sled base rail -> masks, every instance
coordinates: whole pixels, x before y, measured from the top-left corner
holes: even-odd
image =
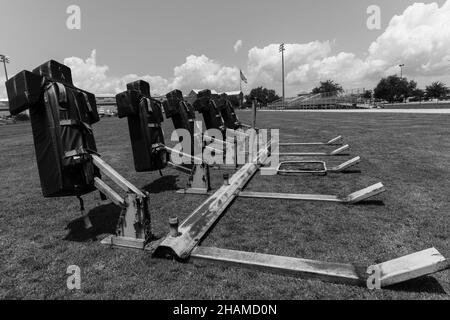
[[[290,143],[280,143],[280,146],[310,146],[319,145],[317,146],[324,145],[342,145],[343,143],[343,137],[339,135],[339,136],[336,137],[326,142],[310,142]]]
[[[277,153],[277,155],[282,156],[333,156],[342,155],[346,150],[347,152],[350,148],[351,147],[347,144],[343,146],[330,152],[291,152]]]
[[[345,197],[341,197],[334,195],[308,194],[279,193],[263,192],[241,191],[238,195],[239,197],[248,198],[280,199],[285,200],[319,201],[330,202],[335,202],[347,204],[354,204],[375,196],[381,193],[386,191],[384,186],[381,182],[368,187],[355,192]]]
[[[205,261],[275,273],[302,278],[352,285],[363,286],[367,286],[369,275],[367,272],[369,266],[356,265],[345,263],[336,263],[289,257],[258,253],[248,252],[210,247],[197,246],[192,252],[190,258],[192,261]],[[379,278],[379,284],[381,288],[424,276],[448,269],[450,265],[446,259],[434,248],[424,250],[395,259],[371,266],[372,268],[380,271]]]

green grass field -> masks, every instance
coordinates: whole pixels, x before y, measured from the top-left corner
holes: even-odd
[[[388,191],[363,204],[351,206],[325,203],[272,200],[239,199],[234,202],[204,241],[203,245],[335,262],[349,262],[369,265],[435,246],[444,256],[449,257],[450,185],[450,115],[267,112],[258,114],[258,127],[281,128],[282,141],[324,141],[341,133],[351,146],[351,155],[327,158],[328,164],[336,164],[358,154],[363,159],[360,165],[350,173],[324,176],[255,177],[245,190],[262,191],[337,194],[343,195],[381,181]],[[151,258],[146,252],[109,248],[87,238],[80,230],[78,203],[75,198],[45,199],[41,194],[30,123],[0,127],[0,298],[65,299],[376,299],[448,299],[450,291],[450,271],[446,271],[379,291],[370,291],[364,288],[294,278],[238,268],[204,263],[182,263]],[[175,194],[175,190],[185,185],[188,177],[170,169],[165,169],[163,178],[157,173],[135,173],[126,120],[104,119],[94,126],[98,149],[104,159],[133,183],[151,193],[153,230],[163,236],[168,230],[167,221],[170,216],[178,215],[182,220],[206,198],[200,196]],[[93,222],[103,234],[114,230],[118,212],[116,207],[100,200],[96,191],[84,199]],[[69,265],[78,265],[81,269],[82,290],[69,291],[66,286],[66,270]],[[222,172],[212,171],[213,187],[222,183]],[[172,123],[165,121],[166,138],[172,130]],[[250,112],[242,112],[240,118],[249,122]],[[331,148],[305,147],[296,150],[322,150]]]

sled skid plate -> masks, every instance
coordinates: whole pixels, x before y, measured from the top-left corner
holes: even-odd
[[[145,247],[145,240],[143,239],[139,239],[135,238],[125,237],[110,235],[102,240],[100,244],[107,245],[108,245],[116,247],[121,247],[135,249],[143,250]]]
[[[361,158],[359,156],[354,158],[353,158],[335,167],[330,168],[329,167],[328,172],[341,172],[347,169],[360,163],[361,162]]]

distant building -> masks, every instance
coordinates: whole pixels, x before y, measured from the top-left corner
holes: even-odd
[[[311,95],[311,93],[306,91],[303,91],[299,93],[298,92],[297,97],[302,97]]]
[[[186,97],[187,102],[191,104],[193,104],[193,103],[197,98],[198,93],[203,90],[195,89],[193,89]],[[218,92],[215,90],[210,90],[213,97],[216,96],[216,97],[218,96]]]
[[[239,107],[243,106],[244,95],[242,91],[228,91],[230,92],[225,92],[219,93],[219,95],[226,94],[229,100],[230,100],[234,107]]]
[[[244,95],[242,91],[217,92],[216,90],[211,90],[211,93],[213,97],[218,97],[223,94],[226,94],[235,107],[239,107],[241,105],[243,101]],[[193,89],[186,97],[185,95],[185,99],[191,104],[197,99],[198,93],[203,90]]]
[[[100,116],[115,114],[117,113],[117,107],[116,103],[115,94],[96,94],[96,102],[98,111]]]
[[[0,99],[0,117],[5,117],[10,115],[9,108],[9,103],[7,99]]]

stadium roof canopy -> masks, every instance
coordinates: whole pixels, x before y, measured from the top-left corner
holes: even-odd
[[[111,94],[107,93],[108,94],[95,94],[96,97],[103,98],[115,98],[115,94]]]
[[[230,96],[239,95],[243,92],[241,91],[228,91],[230,92],[225,92],[219,93],[219,95],[221,94],[225,94]]]
[[[197,94],[201,91],[203,90],[195,89],[191,90],[196,94]],[[219,93],[215,90],[210,90],[211,92],[211,94],[215,95]]]

